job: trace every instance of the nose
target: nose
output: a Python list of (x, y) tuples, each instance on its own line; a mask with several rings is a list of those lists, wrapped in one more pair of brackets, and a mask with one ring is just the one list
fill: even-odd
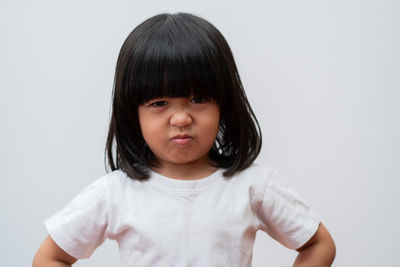
[(178, 127), (183, 127), (187, 126), (192, 123), (192, 117), (186, 111), (182, 110), (178, 111), (177, 111), (171, 115), (170, 122), (171, 125)]

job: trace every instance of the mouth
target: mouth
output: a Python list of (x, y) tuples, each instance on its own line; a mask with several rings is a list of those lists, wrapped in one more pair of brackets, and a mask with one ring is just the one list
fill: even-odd
[(189, 143), (193, 138), (191, 136), (187, 135), (178, 135), (174, 137), (170, 140), (174, 143), (181, 145), (185, 145)]

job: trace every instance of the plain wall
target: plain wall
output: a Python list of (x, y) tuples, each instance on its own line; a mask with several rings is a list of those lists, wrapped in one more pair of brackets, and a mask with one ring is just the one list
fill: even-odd
[[(319, 214), (336, 242), (337, 254), (334, 266), (393, 266), (398, 263), (400, 161), (399, 92), (400, 5), (398, 1), (355, 1), (351, 0), (329, 1), (222, 1), (214, 0), (192, 1), (175, 0), (165, 1), (23, 1), (1, 0), (0, 5), (0, 98), (1, 146), (0, 153), (1, 171), (0, 198), (1, 220), (0, 262), (2, 266), (30, 266), (33, 256), (46, 234), (43, 221), (65, 205), (88, 184), (105, 173), (104, 152), (109, 117), (114, 70), (120, 47), (131, 30), (146, 18), (161, 12), (185, 11), (200, 15), (214, 24), (225, 36), (233, 51), (246, 91), (262, 127), (263, 135), (263, 150), (257, 162), (276, 168), (283, 180), (294, 187), (299, 193)], [(258, 232), (254, 249), (253, 266), (289, 266), (297, 253), (287, 249), (262, 232)], [(116, 242), (106, 241), (89, 260), (82, 260), (74, 266), (118, 266), (119, 260)]]

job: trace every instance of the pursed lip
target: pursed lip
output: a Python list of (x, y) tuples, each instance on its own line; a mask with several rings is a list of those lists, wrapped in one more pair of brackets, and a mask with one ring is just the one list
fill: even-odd
[(183, 145), (187, 144), (193, 139), (190, 135), (184, 134), (180, 134), (178, 135), (177, 135), (172, 138), (171, 137), (171, 141), (177, 144)]

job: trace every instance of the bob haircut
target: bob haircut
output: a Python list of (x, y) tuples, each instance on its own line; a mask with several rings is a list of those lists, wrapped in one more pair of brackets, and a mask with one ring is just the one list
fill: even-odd
[[(220, 123), (218, 133), (213, 146), (209, 153), (210, 160), (215, 163), (215, 167), (225, 168), (223, 175), (228, 178), (235, 173), (248, 167), (258, 156), (262, 144), (260, 127), (244, 91), (236, 65), (230, 48), (222, 34), (209, 22), (197, 16), (186, 13), (164, 13), (149, 18), (136, 27), (129, 35), (123, 44), (117, 61), (112, 99), (112, 109), (105, 153), (108, 158), (108, 163), (112, 170), (120, 169), (127, 173), (129, 177), (139, 180), (145, 180), (149, 178), (149, 168), (153, 166), (159, 166), (155, 156), (146, 144), (141, 132), (138, 116), (138, 106), (152, 99), (160, 97), (189, 97), (193, 95), (211, 99), (219, 105), (220, 111)], [(113, 157), (113, 146), (115, 150), (116, 158)]]

